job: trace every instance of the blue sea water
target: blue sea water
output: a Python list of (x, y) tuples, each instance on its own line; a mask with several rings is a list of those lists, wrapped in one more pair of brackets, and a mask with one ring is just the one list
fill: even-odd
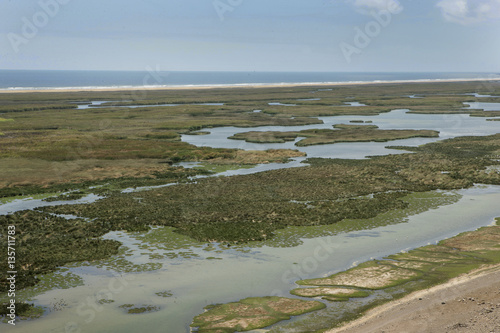
[(443, 73), (429, 72), (407, 73), (371, 72), (367, 73), (357, 72), (203, 72), (157, 71), (152, 69), (148, 71), (58, 71), (36, 70), (0, 70), (0, 89), (18, 90), (27, 89), (60, 88), (84, 88), (125, 87), (145, 87), (221, 85), (269, 84), (308, 83), (372, 82), (383, 81), (419, 80), (426, 81), (454, 79), (483, 79), (500, 78), (500, 73)]

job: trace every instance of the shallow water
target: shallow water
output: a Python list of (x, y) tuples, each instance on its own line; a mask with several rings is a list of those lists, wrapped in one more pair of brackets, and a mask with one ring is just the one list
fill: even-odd
[[(249, 150), (288, 149), (295, 149), (307, 153), (308, 157), (340, 158), (361, 159), (368, 156), (406, 153), (403, 151), (384, 148), (388, 146), (416, 146), (449, 138), (472, 135), (479, 136), (495, 134), (499, 131), (500, 126), (481, 117), (472, 117), (462, 114), (440, 115), (408, 113), (408, 109), (400, 109), (374, 116), (342, 116), (318, 117), (324, 124), (296, 126), (265, 126), (248, 128), (228, 127), (222, 127), (206, 129), (211, 133), (207, 135), (182, 135), (182, 141), (198, 146), (208, 146), (216, 148), (235, 148)], [(376, 125), (381, 129), (411, 129), (418, 130), (422, 129), (435, 130), (440, 132), (439, 138), (415, 138), (382, 142), (365, 142), (341, 143), (301, 147), (295, 146), (295, 142), (301, 141), (300, 137), (292, 142), (267, 144), (251, 143), (240, 140), (232, 140), (227, 138), (237, 133), (253, 131), (299, 131), (309, 129), (332, 129), (334, 124), (348, 124), (353, 120), (373, 121), (370, 125)]]
[(268, 105), (271, 106), (298, 106), (295, 104), (285, 104), (278, 102), (269, 102)]
[[(477, 186), (471, 189), (448, 192), (436, 191), (431, 194), (415, 194), (408, 199), (416, 210), (435, 208), (412, 216), (402, 211), (388, 213), (378, 218), (363, 220), (354, 220), (344, 224), (319, 227), (299, 227), (278, 232), (277, 238), (286, 240), (276, 243), (270, 242), (233, 247), (217, 244), (199, 243), (173, 232), (171, 228), (157, 228), (147, 234), (115, 232), (110, 233), (104, 238), (120, 240), (123, 244), (121, 254), (110, 259), (68, 267), (71, 276), (78, 276), (81, 282), (72, 288), (47, 291), (35, 298), (36, 304), (49, 308), (56, 304), (65, 304), (37, 320), (18, 323), (15, 328), (3, 326), (2, 332), (64, 332), (66, 326), (83, 331), (135, 332), (145, 330), (149, 332), (164, 332), (167, 326), (170, 332), (188, 332), (188, 326), (194, 316), (202, 312), (205, 305), (234, 301), (251, 296), (280, 295), (291, 297), (288, 293), (294, 288), (296, 280), (327, 275), (349, 268), (357, 263), (435, 242), (464, 231), (491, 224), (494, 217), (500, 216), (500, 186)], [(127, 314), (119, 306), (125, 304), (160, 306), (160, 311), (144, 314)], [(172, 292), (172, 296), (165, 298), (155, 294), (164, 291)], [(434, 200), (448, 203), (437, 208), (430, 203)], [(359, 224), (360, 230), (343, 229), (353, 224)], [(115, 302), (99, 304), (97, 300), (112, 300)], [(294, 240), (286, 241), (291, 234)], [(381, 225), (388, 220), (391, 224)]]
[(5, 215), (13, 213), (17, 211), (35, 209), (33, 208), (49, 206), (65, 205), (69, 203), (74, 204), (81, 204), (92, 203), (104, 197), (93, 194), (89, 194), (82, 198), (77, 200), (65, 201), (58, 201), (48, 202), (43, 200), (43, 198), (53, 196), (56, 194), (49, 194), (44, 196), (37, 196), (37, 198), (33, 198), (33, 196), (29, 196), (25, 198), (19, 199), (14, 199), (6, 203), (0, 205), (0, 215)]
[(90, 103), (86, 102), (77, 102), (77, 109), (87, 109), (95, 107), (98, 107), (105, 103), (118, 102), (116, 101), (91, 101)]
[(344, 103), (350, 105), (348, 106), (357, 107), (366, 106), (368, 105), (358, 102), (346, 102)]
[[(106, 103), (119, 102), (124, 102), (122, 101), (91, 101), (90, 104), (86, 103), (82, 103), (78, 105), (77, 109), (87, 109), (110, 108), (132, 108), (130, 109), (139, 108), (157, 107), (168, 106), (178, 106), (181, 104), (163, 104), (141, 105), (123, 105), (117, 106), (111, 105), (107, 105), (101, 106)], [(188, 105), (195, 105), (216, 106), (223, 106), (225, 103), (194, 103)]]
[(468, 107), (463, 109), (478, 109), (486, 111), (500, 111), (500, 103), (495, 103), (477, 102), (469, 102), (463, 104), (468, 105)]
[(464, 95), (469, 95), (479, 98), (485, 98), (496, 97), (500, 97), (500, 96), (487, 95), (483, 95), (478, 93), (468, 93), (470, 94), (466, 94)]

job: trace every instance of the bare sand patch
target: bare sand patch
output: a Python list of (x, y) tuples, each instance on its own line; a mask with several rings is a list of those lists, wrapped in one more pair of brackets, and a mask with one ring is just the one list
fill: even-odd
[(325, 287), (319, 287), (315, 288), (298, 288), (291, 291), (291, 294), (303, 297), (322, 297), (322, 299), (330, 301), (346, 301), (352, 298), (365, 297), (369, 296), (369, 292), (362, 290), (351, 288)]
[(457, 237), (447, 240), (443, 242), (444, 245), (449, 247), (456, 248), (462, 251), (471, 251), (494, 250), (498, 250), (500, 247), (500, 227), (489, 227), (480, 229), (474, 232), (469, 232)]
[(298, 282), (301, 284), (322, 286), (326, 285), (335, 286), (354, 286), (359, 288), (374, 289), (380, 289), (395, 285), (417, 276), (417, 272), (410, 270), (380, 263), (373, 261), (358, 266), (345, 272), (338, 273), (329, 277), (325, 278), (305, 280)]
[(317, 306), (317, 304), (300, 301), (295, 299), (282, 298), (276, 301), (270, 301), (267, 305), (272, 309), (277, 312), (293, 315), (297, 315), (301, 313), (307, 312)]

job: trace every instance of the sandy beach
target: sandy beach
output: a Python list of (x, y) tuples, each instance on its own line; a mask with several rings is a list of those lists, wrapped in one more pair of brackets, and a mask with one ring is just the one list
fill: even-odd
[(500, 265), (484, 268), (455, 278), (444, 284), (410, 294), (399, 300), (394, 301), (368, 311), (364, 316), (339, 328), (328, 331), (328, 333), (355, 333), (359, 332), (368, 333), (372, 332), (399, 333), (446, 332), (500, 332)]
[(196, 85), (148, 86), (109, 87), (92, 87), (70, 88), (13, 89), (0, 89), (0, 93), (28, 93), (59, 92), (103, 92), (126, 91), (149, 90), (153, 91), (166, 90), (189, 90), (212, 89), (257, 88), (278, 88), (301, 87), (305, 87), (309, 86), (314, 87), (341, 86), (366, 85), (391, 84), (418, 83), (435, 83), (458, 82), (478, 82), (499, 81), (499, 78), (480, 78), (476, 79), (446, 79), (424, 80), (407, 80), (385, 81), (350, 82), (332, 82), (290, 83), (262, 84), (215, 85)]

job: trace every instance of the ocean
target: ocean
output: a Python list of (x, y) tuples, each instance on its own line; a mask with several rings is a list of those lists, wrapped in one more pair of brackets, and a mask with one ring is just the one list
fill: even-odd
[(426, 81), (460, 79), (500, 79), (500, 73), (469, 73), (405, 72), (392, 73), (388, 72), (250, 72), (192, 72), (170, 71), (158, 71), (153, 68), (148, 71), (72, 71), (63, 70), (59, 71), (45, 70), (0, 70), (0, 90), (25, 90), (49, 88), (53, 89), (84, 88), (121, 88), (189, 86), (226, 85), (291, 84), (296, 83), (326, 83), (410, 81), (417, 80)]

